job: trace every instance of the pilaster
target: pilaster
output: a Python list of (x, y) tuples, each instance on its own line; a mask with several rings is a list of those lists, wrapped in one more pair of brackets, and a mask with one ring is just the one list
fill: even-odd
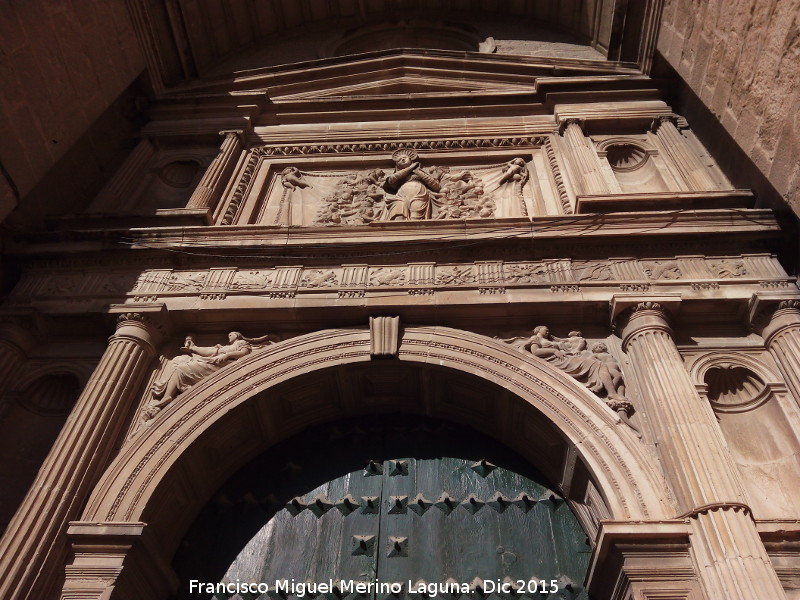
[(785, 594), (759, 537), (736, 472), (710, 407), (698, 395), (675, 344), (665, 310), (661, 304), (644, 299), (627, 310), (623, 332), (623, 349), (628, 354), (641, 395), (641, 403), (649, 418), (656, 447), (667, 477), (675, 493), (680, 513), (689, 520), (692, 533), (691, 553), (707, 599), (748, 600), (785, 598)]
[(100, 192), (89, 208), (94, 212), (111, 212), (118, 211), (126, 207), (131, 195), (139, 184), (147, 166), (155, 154), (157, 148), (149, 138), (142, 138), (121, 166)]
[(165, 307), (150, 307), (139, 312), (124, 312), (131, 309), (123, 306), (110, 312), (118, 315), (116, 331), (109, 341), (107, 348), (42, 466), (35, 480), (0, 542), (0, 596), (6, 600), (36, 599), (47, 597), (61, 575), (67, 552), (66, 526), (69, 521), (76, 518), (80, 509), (115, 450), (121, 429), (128, 418), (138, 392), (157, 353), (157, 346), (163, 336)]
[(681, 188), (690, 191), (718, 190), (718, 186), (706, 168), (692, 151), (687, 139), (680, 133), (675, 123), (675, 117), (669, 116), (662, 116), (653, 121), (653, 129), (686, 185)]
[(562, 133), (568, 149), (568, 159), (574, 170), (574, 180), (576, 184), (578, 195), (604, 194), (609, 192), (608, 187), (603, 175), (599, 159), (594, 150), (587, 145), (587, 140), (584, 134), (580, 120), (576, 119), (567, 119), (563, 124)]
[[(31, 332), (18, 317), (0, 317), (0, 400), (13, 380), (35, 343), (35, 339)], [(0, 407), (0, 415), (3, 411)]]
[(243, 148), (242, 142), (243, 130), (229, 130), (220, 132), (224, 137), (218, 153), (209, 166), (189, 200), (186, 208), (195, 209), (204, 209), (213, 210), (224, 192), (227, 181), (234, 169), (239, 155)]

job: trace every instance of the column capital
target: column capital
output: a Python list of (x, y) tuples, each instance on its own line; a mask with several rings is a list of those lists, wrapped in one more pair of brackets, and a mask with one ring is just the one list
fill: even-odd
[(672, 114), (666, 115), (660, 115), (654, 118), (652, 122), (650, 127), (650, 131), (654, 133), (665, 123), (671, 123), (677, 127), (678, 123), (677, 115)]
[(130, 339), (141, 345), (155, 356), (162, 341), (168, 337), (171, 329), (171, 325), (166, 305), (162, 304), (118, 304), (109, 306), (106, 313), (111, 317), (115, 317), (115, 326), (116, 330), (111, 339)]
[(571, 125), (576, 125), (580, 128), (582, 133), (584, 128), (585, 123), (585, 119), (581, 118), (573, 117), (568, 117), (561, 121), (558, 128), (558, 133), (563, 136), (567, 128)]
[(220, 136), (227, 138), (235, 137), (243, 147), (246, 145), (246, 138), (244, 129), (226, 129), (218, 132)]
[(676, 313), (681, 301), (680, 295), (643, 296), (629, 295), (613, 295), (611, 302), (611, 324), (621, 333), (623, 350), (627, 349), (627, 344), (631, 336), (647, 330), (661, 330), (672, 336), (672, 332), (669, 322), (669, 315)]
[(769, 347), (777, 334), (789, 327), (800, 327), (800, 295), (796, 293), (758, 293), (754, 294), (749, 303), (749, 327), (764, 338), (766, 347)]
[(685, 119), (685, 118), (673, 113), (660, 115), (653, 118), (650, 128), (650, 132), (656, 133), (661, 126), (670, 122), (677, 130), (688, 129), (688, 124)]

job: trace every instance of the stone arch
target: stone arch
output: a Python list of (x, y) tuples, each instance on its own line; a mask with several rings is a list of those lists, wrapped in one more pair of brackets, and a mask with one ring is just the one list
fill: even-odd
[[(206, 498), (221, 481), (201, 482), (204, 474), (191, 465), (193, 456), (219, 445), (229, 449), (218, 458), (228, 463), (221, 470), (230, 475), (256, 454), (281, 439), (281, 432), (343, 416), (329, 410), (313, 417), (284, 410), (282, 422), (263, 422), (263, 416), (247, 410), (250, 399), (261, 397), (265, 406), (277, 405), (280, 399), (263, 396), (286, 382), (299, 380), (301, 375), (330, 367), (370, 362), (370, 331), (362, 329), (337, 329), (315, 332), (275, 344), (241, 359), (186, 392), (123, 449), (97, 485), (81, 519), (85, 522), (145, 522), (163, 548), (174, 549), (181, 534), (181, 514), (194, 510), (185, 498)], [(436, 327), (409, 327), (404, 330), (398, 356), (400, 364), (427, 366), (468, 374), (501, 388), (521, 400), (516, 427), (520, 436), (523, 418), (546, 419), (560, 432), (574, 457), (579, 457), (595, 481), (613, 520), (659, 520), (674, 514), (666, 502), (669, 495), (638, 436), (619, 420), (618, 416), (587, 390), (545, 362), (501, 342), (465, 331)]]

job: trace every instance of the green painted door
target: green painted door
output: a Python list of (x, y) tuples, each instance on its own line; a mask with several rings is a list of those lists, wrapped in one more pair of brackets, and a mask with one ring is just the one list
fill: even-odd
[[(220, 580), (232, 583), (260, 583), (262, 593), (216, 593), (216, 598), (291, 600), (298, 598), (319, 598), (325, 600), (416, 600), (465, 598), (503, 600), (526, 597), (536, 599), (586, 599), (582, 586), (590, 550), (585, 535), (566, 503), (545, 484), (537, 473), (495, 442), (469, 430), (451, 426), (408, 423), (401, 427), (371, 431), (362, 424), (338, 430), (331, 441), (329, 429), (313, 444), (294, 444), (295, 454), (282, 473), (293, 481), (285, 489), (306, 490), (287, 500), (248, 540)], [(310, 467), (316, 463), (348, 465), (350, 470), (320, 484)], [(249, 492), (253, 502), (269, 497), (266, 486)], [(273, 488), (281, 488), (279, 477), (274, 476)]]

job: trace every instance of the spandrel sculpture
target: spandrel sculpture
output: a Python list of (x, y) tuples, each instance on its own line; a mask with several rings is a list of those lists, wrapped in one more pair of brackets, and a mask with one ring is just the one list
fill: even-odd
[(618, 362), (608, 351), (607, 346), (603, 342), (594, 343), (590, 349), (587, 341), (578, 330), (571, 331), (566, 338), (555, 337), (550, 332), (548, 327), (541, 325), (533, 329), (530, 336), (509, 338), (501, 340), (522, 351), (526, 351), (548, 362), (581, 383), (598, 396), (604, 399), (607, 405), (617, 412), (622, 420), (639, 434), (639, 430), (630, 422), (629, 417), (633, 411), (633, 406), (626, 396), (625, 386), (622, 372)]
[(228, 344), (205, 347), (196, 345), (191, 336), (187, 336), (183, 346), (180, 350), (183, 354), (174, 358), (163, 377), (152, 385), (150, 391), (151, 399), (142, 416), (146, 422), (152, 419), (174, 400), (177, 396), (232, 362), (251, 353), (255, 345), (266, 345), (276, 342), (277, 338), (269, 335), (258, 338), (247, 338), (238, 332), (229, 332), (228, 337)]

